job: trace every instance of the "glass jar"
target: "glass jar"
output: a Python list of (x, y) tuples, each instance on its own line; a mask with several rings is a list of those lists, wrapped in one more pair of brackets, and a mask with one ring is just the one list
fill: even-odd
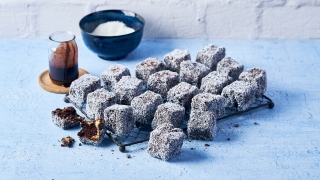
[(72, 81), (78, 78), (78, 49), (77, 45), (75, 41), (75, 36), (73, 33), (66, 31), (60, 31), (52, 33), (49, 37), (50, 41), (49, 48), (49, 72), (50, 78), (54, 84), (69, 87)]

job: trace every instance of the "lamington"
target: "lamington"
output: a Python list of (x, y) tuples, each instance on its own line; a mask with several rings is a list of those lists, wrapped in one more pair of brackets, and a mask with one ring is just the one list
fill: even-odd
[(164, 57), (164, 61), (168, 70), (179, 73), (180, 69), (180, 64), (182, 61), (191, 60), (191, 58), (190, 53), (186, 50), (185, 50), (176, 49), (171, 52), (165, 55)]
[(256, 87), (250, 83), (249, 82), (241, 81), (235, 81), (229, 85), (224, 88), (221, 94), (223, 96), (226, 98), (226, 106), (232, 108), (236, 108), (240, 111), (244, 111), (248, 109), (253, 102), (254, 104), (256, 97), (255, 98), (256, 91)]
[(225, 113), (226, 99), (222, 96), (209, 93), (200, 93), (192, 98), (191, 107), (191, 112), (194, 111), (204, 112), (205, 111), (210, 111), (214, 113), (217, 119), (218, 118), (223, 117)]
[(152, 122), (153, 118), (158, 106), (163, 103), (163, 100), (160, 94), (155, 93), (151, 91), (146, 91), (146, 92), (134, 98), (131, 102), (131, 106), (133, 110), (133, 113), (134, 121), (137, 122), (144, 124), (148, 124)]
[(180, 127), (184, 119), (185, 109), (185, 108), (177, 104), (169, 102), (159, 105), (155, 113), (154, 118), (151, 125), (152, 129), (154, 129), (158, 127), (158, 126), (162, 124), (167, 123), (171, 124), (176, 128)]
[(168, 91), (167, 98), (167, 102), (170, 102), (178, 104), (186, 108), (184, 109), (186, 110), (190, 110), (191, 104), (191, 99), (196, 95), (199, 93), (199, 89), (195, 86), (193, 86), (185, 82), (180, 82), (179, 84), (173, 87)]
[(217, 66), (217, 63), (222, 60), (225, 56), (226, 55), (224, 47), (219, 47), (212, 44), (209, 44), (197, 53), (196, 60), (196, 62), (202, 63), (203, 64), (210, 68), (213, 71), (215, 71)]
[(150, 75), (155, 73), (159, 71), (165, 70), (166, 68), (163, 62), (157, 59), (158, 58), (152, 58), (150, 57), (145, 60), (141, 62), (136, 65), (136, 69), (135, 72), (136, 78), (141, 79), (146, 86), (148, 79)]
[(123, 76), (120, 80), (121, 81), (117, 82), (114, 88), (114, 91), (113, 91), (116, 95), (117, 100), (119, 104), (128, 105), (130, 105), (133, 98), (137, 96), (138, 96), (144, 92), (143, 84), (142, 80), (140, 80), (134, 77), (127, 76)]
[(67, 129), (75, 126), (79, 126), (81, 121), (85, 120), (84, 119), (84, 117), (79, 116), (76, 111), (73, 107), (66, 107), (63, 109), (57, 108), (56, 110), (52, 111), (52, 122), (54, 123), (63, 129)]
[(201, 83), (200, 92), (204, 93), (221, 94), (223, 88), (233, 82), (233, 80), (230, 76), (220, 73), (216, 71), (213, 71), (203, 78)]
[(91, 119), (103, 119), (104, 117), (104, 109), (114, 104), (116, 104), (116, 97), (114, 93), (113, 92), (109, 92), (103, 89), (97, 89), (96, 91), (89, 93), (87, 97), (86, 112), (87, 116)]
[(106, 131), (105, 128), (105, 121), (102, 119), (95, 119), (97, 120), (89, 121), (84, 121), (80, 123), (81, 128), (80, 132), (77, 133), (78, 136), (80, 141), (85, 144), (89, 144), (97, 146), (102, 142), (105, 136)]
[(183, 144), (184, 138), (185, 140), (185, 135), (182, 130), (183, 129), (177, 128), (173, 128), (175, 127), (171, 124), (162, 124), (150, 133), (150, 139), (148, 143), (148, 146), (147, 151), (152, 157), (159, 158), (166, 161), (170, 160), (175, 157), (179, 156), (181, 152), (180, 151)]
[(129, 69), (124, 66), (120, 64), (116, 64), (112, 65), (107, 69), (102, 72), (100, 76), (102, 81), (104, 85), (104, 88), (108, 90), (109, 91), (113, 91), (113, 89), (116, 83), (124, 76), (131, 76)]
[(122, 105), (116, 104), (109, 107), (104, 110), (104, 116), (106, 129), (117, 135), (126, 135), (130, 133), (133, 129), (134, 128), (133, 111), (132, 107), (127, 105)]
[(194, 62), (187, 60), (189, 61), (183, 61), (180, 65), (180, 82), (186, 82), (192, 85), (194, 85), (198, 87), (200, 87), (202, 78), (206, 76), (206, 75), (210, 73), (210, 69), (206, 66), (200, 63)]
[(77, 104), (82, 104), (86, 103), (87, 97), (87, 95), (91, 92), (95, 91), (96, 89), (100, 88), (100, 79), (97, 77), (90, 74), (84, 74), (79, 78), (71, 83), (69, 91), (69, 96), (68, 96), (71, 100)]
[(267, 75), (265, 70), (258, 68), (250, 68), (240, 74), (239, 79), (239, 80), (251, 83), (252, 84), (256, 87), (257, 91), (256, 92), (256, 97), (262, 97), (264, 94), (266, 90), (267, 86)]
[(160, 71), (153, 74), (149, 77), (147, 85), (147, 89), (156, 93), (160, 94), (164, 100), (166, 100), (167, 94), (170, 89), (179, 83), (179, 75), (175, 72), (174, 72), (167, 70), (163, 70), (165, 71)]
[(190, 139), (205, 140), (213, 140), (216, 134), (216, 118), (215, 113), (214, 113), (210, 111), (200, 111), (192, 110), (190, 116), (190, 118), (188, 122), (187, 133), (188, 131), (188, 136)]
[(233, 78), (234, 82), (236, 79), (237, 81), (239, 76), (244, 69), (244, 66), (239, 62), (235, 60), (230, 57), (226, 57), (220, 61), (217, 65), (217, 71), (221, 73), (229, 76)]

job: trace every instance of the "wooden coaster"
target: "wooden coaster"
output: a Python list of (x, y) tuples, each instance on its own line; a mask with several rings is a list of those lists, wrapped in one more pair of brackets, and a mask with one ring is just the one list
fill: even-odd
[[(47, 91), (59, 94), (67, 94), (69, 91), (69, 87), (64, 87), (60, 85), (61, 86), (52, 83), (52, 82), (49, 75), (49, 70), (46, 70), (40, 74), (38, 78), (39, 83), (42, 88)], [(79, 75), (78, 78), (83, 75), (89, 73), (85, 70), (80, 68), (77, 70), (79, 71)]]

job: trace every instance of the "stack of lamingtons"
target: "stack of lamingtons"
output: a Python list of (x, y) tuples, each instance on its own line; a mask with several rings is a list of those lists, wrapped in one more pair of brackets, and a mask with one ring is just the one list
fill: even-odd
[(185, 136), (180, 126), (183, 123), (185, 112), (191, 112), (187, 127), (188, 139), (213, 140), (216, 133), (216, 120), (224, 115), (226, 107), (233, 108), (243, 112), (250, 107), (257, 97), (261, 97), (266, 91), (267, 82), (266, 71), (259, 68), (253, 68), (245, 70), (243, 65), (230, 57), (225, 57), (225, 48), (209, 44), (198, 52), (195, 63), (191, 59), (190, 53), (186, 50), (174, 50), (164, 56), (164, 62), (155, 58), (148, 58), (136, 65), (135, 77), (131, 76), (129, 69), (119, 64), (113, 65), (100, 74), (103, 85), (101, 89), (100, 78), (87, 74), (82, 76), (71, 84), (68, 98), (74, 102), (80, 104), (86, 104), (86, 115), (93, 120), (81, 120), (81, 131), (77, 134), (82, 142), (97, 145), (104, 139), (103, 133), (107, 130), (118, 135), (130, 134), (136, 123), (145, 124), (150, 124), (153, 130), (150, 134), (150, 138), (147, 151), (151, 156), (167, 160), (179, 155)]

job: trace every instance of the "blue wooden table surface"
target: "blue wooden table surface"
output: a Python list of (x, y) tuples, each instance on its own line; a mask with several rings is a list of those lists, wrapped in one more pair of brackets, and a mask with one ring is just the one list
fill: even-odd
[[(320, 40), (143, 40), (138, 48), (121, 61), (106, 61), (99, 58), (87, 49), (81, 40), (77, 40), (79, 51), (79, 67), (97, 76), (112, 64), (119, 63), (126, 65), (134, 75), (135, 64), (149, 57), (154, 57), (162, 59), (165, 54), (175, 49), (186, 49), (190, 52), (193, 62), (198, 51), (209, 43), (225, 47), (227, 55), (244, 64), (245, 68), (258, 67), (266, 69), (268, 78), (268, 85), (266, 94), (276, 103), (274, 109), (265, 108), (217, 122), (218, 128), (216, 138), (212, 141), (184, 141), (180, 156), (168, 162), (153, 158), (146, 152), (147, 142), (127, 147), (127, 153), (121, 153), (118, 148), (110, 139), (106, 138), (100, 147), (85, 145), (79, 146), (79, 141), (76, 135), (80, 128), (63, 130), (52, 123), (51, 118), (51, 111), (57, 108), (62, 108), (70, 105), (63, 101), (63, 95), (50, 93), (42, 89), (38, 83), (38, 77), (40, 73), (48, 68), (48, 47), (49, 41), (45, 39), (0, 39), (0, 100), (1, 104), (0, 111), (0, 179), (105, 179), (109, 178), (118, 179), (199, 179), (320, 179)], [(72, 148), (60, 147), (59, 139), (69, 135), (75, 138), (76, 142)], [(127, 158), (125, 154), (130, 154), (132, 158)], [(237, 123), (240, 127), (233, 127)], [(205, 144), (211, 145), (206, 148)]]

